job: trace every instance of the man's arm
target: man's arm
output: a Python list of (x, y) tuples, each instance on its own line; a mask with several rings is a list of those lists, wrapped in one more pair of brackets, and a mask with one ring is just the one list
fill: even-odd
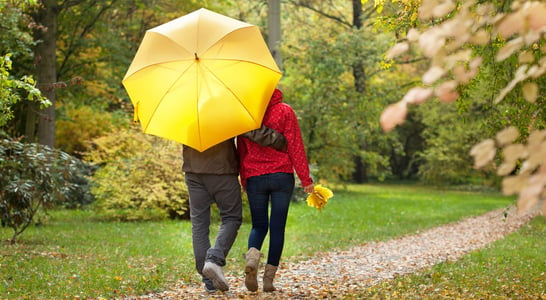
[(280, 151), (286, 152), (287, 148), (287, 140), (282, 134), (271, 128), (262, 125), (260, 128), (247, 132), (240, 136), (247, 138), (252, 141), (262, 146), (268, 146)]

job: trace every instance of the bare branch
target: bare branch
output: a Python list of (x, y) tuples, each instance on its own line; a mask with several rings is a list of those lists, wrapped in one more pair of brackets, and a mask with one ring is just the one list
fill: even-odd
[[(339, 23), (348, 27), (353, 27), (353, 24), (343, 19), (339, 16), (333, 15), (312, 6), (308, 1), (304, 1), (300, 0), (300, 1), (291, 0), (288, 2), (294, 5), (294, 6), (301, 7), (308, 9), (322, 16), (335, 21)], [(334, 7), (336, 6), (331, 6)]]

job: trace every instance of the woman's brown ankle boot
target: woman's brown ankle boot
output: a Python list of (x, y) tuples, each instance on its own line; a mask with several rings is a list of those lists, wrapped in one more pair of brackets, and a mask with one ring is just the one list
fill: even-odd
[(263, 278), (263, 291), (266, 292), (272, 292), (276, 290), (273, 284), (273, 281), (275, 277), (276, 272), (278, 268), (277, 266), (273, 266), (273, 265), (268, 264), (265, 266), (265, 270)]

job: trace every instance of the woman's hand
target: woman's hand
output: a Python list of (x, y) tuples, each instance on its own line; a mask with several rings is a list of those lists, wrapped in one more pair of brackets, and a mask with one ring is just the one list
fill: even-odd
[(313, 193), (314, 191), (314, 186), (315, 185), (311, 184), (310, 185), (303, 187), (304, 192), (308, 193), (309, 194)]

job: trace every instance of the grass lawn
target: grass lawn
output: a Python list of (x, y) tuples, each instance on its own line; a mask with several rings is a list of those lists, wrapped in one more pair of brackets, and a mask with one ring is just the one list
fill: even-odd
[(542, 217), (537, 217), (518, 231), (501, 240), (494, 242), (483, 249), (469, 254), (455, 262), (445, 262), (418, 273), (399, 277), (379, 284), (358, 295), (358, 299), (546, 299), (546, 220)]
[[(111, 298), (126, 295), (137, 295), (162, 290), (180, 279), (190, 282), (199, 280), (194, 269), (191, 242), (191, 224), (187, 221), (142, 222), (136, 223), (103, 222), (97, 219), (92, 211), (62, 211), (52, 211), (51, 216), (43, 225), (30, 227), (20, 237), (17, 245), (0, 244), (0, 299), (38, 299)], [(370, 184), (366, 185), (349, 185), (345, 190), (334, 190), (335, 195), (321, 213), (302, 202), (293, 203), (290, 209), (283, 260), (292, 260), (335, 248), (345, 248), (371, 241), (387, 240), (397, 236), (413, 233), (512, 204), (513, 198), (504, 197), (497, 193), (486, 193), (451, 191), (413, 185)], [(226, 272), (239, 272), (243, 266), (242, 254), (245, 250), (250, 226), (248, 209), (245, 209), (245, 220), (230, 255)], [(11, 230), (0, 227), (0, 239), (5, 240), (11, 236)], [(526, 249), (532, 245), (523, 243), (520, 247)], [(513, 255), (507, 249), (502, 255)], [(217, 223), (212, 228), (214, 235)]]

